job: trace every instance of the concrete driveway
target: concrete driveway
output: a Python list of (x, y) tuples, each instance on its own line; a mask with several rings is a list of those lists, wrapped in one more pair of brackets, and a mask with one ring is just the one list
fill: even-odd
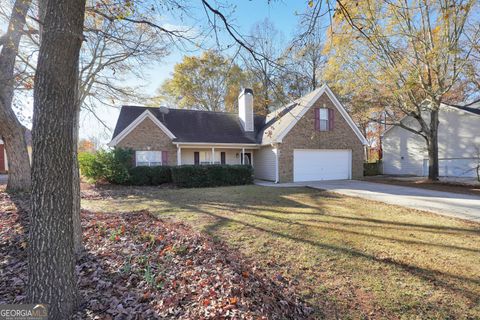
[(359, 197), (371, 200), (374, 200), (415, 209), (428, 211), (454, 217), (480, 222), (480, 197), (472, 195), (468, 195), (438, 191), (409, 187), (391, 185), (353, 180), (343, 180), (339, 181), (322, 181), (304, 182), (297, 185), (302, 185), (318, 189), (326, 190), (349, 196)]

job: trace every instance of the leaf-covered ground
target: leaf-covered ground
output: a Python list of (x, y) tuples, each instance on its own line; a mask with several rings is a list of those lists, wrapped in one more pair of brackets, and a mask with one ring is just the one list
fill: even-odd
[(148, 210), (160, 218), (187, 223), (197, 230), (209, 234), (233, 247), (273, 275), (280, 274), (294, 286), (297, 293), (314, 308), (314, 317), (324, 319), (480, 319), (480, 224), (401, 207), (304, 188), (271, 188), (273, 187), (246, 186), (194, 189), (160, 189), (152, 187), (98, 187), (84, 190), (83, 208), (97, 212)]
[[(77, 264), (78, 282), (82, 298), (81, 311), (76, 315), (75, 319), (149, 319), (164, 318), (187, 319), (301, 319), (310, 317), (311, 309), (299, 300), (287, 280), (280, 275), (266, 273), (222, 243), (200, 234), (183, 224), (163, 221), (144, 210), (135, 212), (109, 213), (82, 212), (82, 222), (84, 233), (85, 252)], [(26, 243), (23, 225), (27, 225), (20, 198), (15, 205), (7, 194), (0, 192), (0, 304), (24, 302), (26, 278)]]

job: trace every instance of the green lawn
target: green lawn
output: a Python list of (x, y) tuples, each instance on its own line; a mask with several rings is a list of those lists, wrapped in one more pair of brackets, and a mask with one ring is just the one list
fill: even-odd
[(315, 307), (318, 317), (346, 319), (382, 318), (417, 319), (480, 319), (480, 225), (404, 208), (302, 188), (273, 188), (254, 186), (196, 189), (116, 188), (109, 191), (111, 198), (102, 200), (82, 200), (83, 208), (99, 211), (125, 211), (148, 209), (162, 217), (168, 217), (188, 222), (196, 229), (209, 233), (257, 262), (272, 274), (280, 274), (296, 287), (301, 296)]

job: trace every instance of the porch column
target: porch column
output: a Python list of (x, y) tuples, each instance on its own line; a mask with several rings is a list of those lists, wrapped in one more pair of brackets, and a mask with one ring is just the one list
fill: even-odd
[(253, 150), (250, 150), (250, 164), (253, 168), (253, 154), (254, 154)]
[(241, 165), (242, 164), (243, 165), (245, 161), (245, 158), (244, 160), (245, 156), (245, 148), (242, 148)]
[(211, 164), (214, 164), (215, 162), (215, 149), (216, 148), (212, 147), (212, 151)]
[(181, 147), (177, 145), (177, 165), (179, 165), (180, 167), (181, 163)]

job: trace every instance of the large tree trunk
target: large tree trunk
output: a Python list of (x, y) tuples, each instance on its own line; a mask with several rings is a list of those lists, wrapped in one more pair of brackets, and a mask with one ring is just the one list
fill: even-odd
[(85, 8), (85, 0), (64, 0), (60, 1), (48, 0), (46, 7), (41, 42), (35, 79), (34, 98), (32, 183), (32, 209), (30, 222), (28, 266), (29, 276), (27, 290), (28, 301), (32, 303), (45, 303), (49, 305), (49, 319), (68, 319), (77, 305), (77, 294), (75, 274), (74, 237), (72, 212), (74, 199), (73, 180), (74, 160), (73, 156), (76, 143), (74, 139), (75, 114), (77, 106), (78, 71), (79, 53), (83, 38), (82, 34)]
[(80, 185), (80, 178), (78, 160), (78, 146), (79, 126), (80, 108), (80, 104), (77, 98), (77, 103), (76, 107), (73, 131), (74, 140), (73, 153), (73, 182), (72, 186), (73, 190), (73, 197), (72, 216), (73, 220), (74, 252), (78, 258), (83, 250), (81, 219), (81, 208)]
[[(9, 126), (9, 128), (3, 135), (3, 139), (5, 143), (5, 148), (8, 160), (8, 176), (7, 191), (30, 191), (31, 184), (30, 169), (30, 160), (25, 139), (25, 129), (20, 123), (13, 126)], [(17, 122), (16, 118), (13, 122)]]
[(31, 0), (16, 0), (14, 4), (6, 35), (0, 55), (0, 135), (5, 143), (9, 166), (9, 178), (7, 186), (7, 191), (25, 190), (29, 190), (31, 185), (30, 174), (30, 163), (25, 138), (25, 130), (18, 120), (12, 108), (12, 103), (15, 83), (14, 78), (15, 62), (18, 51), (20, 40), (23, 34), (23, 30), (27, 13), (31, 4)]
[(432, 181), (437, 181), (439, 177), (439, 167), (438, 144), (438, 137), (439, 115), (439, 110), (433, 110), (430, 114), (430, 124), (429, 133), (427, 141), (427, 145), (429, 161), (429, 172), (428, 179)]

